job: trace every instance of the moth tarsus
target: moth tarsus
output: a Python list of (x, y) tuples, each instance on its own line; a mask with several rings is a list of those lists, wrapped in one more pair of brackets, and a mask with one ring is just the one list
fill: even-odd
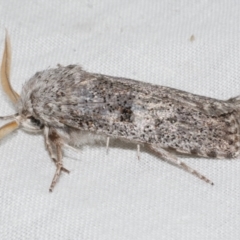
[(110, 137), (107, 137), (106, 144), (106, 153), (108, 154), (109, 151), (109, 147)]
[(139, 161), (140, 159), (140, 144), (137, 144), (137, 157)]
[(62, 171), (69, 172), (63, 165), (62, 148), (67, 147), (72, 148), (78, 145), (93, 144), (97, 141), (106, 141), (106, 148), (108, 152), (110, 138), (115, 138), (135, 143), (137, 147), (137, 157), (140, 158), (140, 145), (146, 145), (162, 158), (180, 167), (209, 184), (214, 184), (209, 179), (178, 159), (172, 151), (201, 157), (220, 158), (233, 158), (239, 155), (240, 140), (239, 135), (240, 96), (224, 101), (197, 95), (171, 88), (124, 78), (116, 77), (84, 71), (79, 65), (62, 66), (38, 72), (25, 83), (20, 96), (13, 89), (10, 82), (10, 44), (8, 35), (6, 35), (5, 46), (1, 68), (1, 83), (4, 90), (16, 107), (17, 114), (1, 118), (13, 121), (0, 128), (0, 139), (19, 127), (27, 131), (34, 132), (43, 132), (47, 151), (57, 167), (49, 191), (53, 191)]

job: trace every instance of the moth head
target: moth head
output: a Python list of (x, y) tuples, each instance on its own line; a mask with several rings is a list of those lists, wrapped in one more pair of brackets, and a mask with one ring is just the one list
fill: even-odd
[(21, 126), (25, 131), (36, 133), (42, 131), (42, 130), (44, 126), (40, 121), (35, 118), (31, 116), (27, 117), (28, 118), (23, 118), (17, 114), (13, 115), (5, 117), (0, 117), (0, 119), (4, 119), (4, 120), (8, 119), (12, 119), (14, 120), (6, 124), (0, 128), (0, 139), (4, 138), (6, 136), (12, 132), (17, 129)]
[[(0, 117), (0, 119), (7, 120), (13, 120), (0, 128), (0, 139), (11, 133), (13, 131), (19, 128), (20, 126), (25, 130), (32, 132), (38, 132), (42, 130), (43, 128), (43, 124), (36, 118), (30, 114), (15, 114), (10, 116), (4, 117)], [(20, 97), (17, 92), (14, 91), (11, 85), (10, 80), (11, 55), (10, 39), (9, 38), (7, 31), (6, 30), (5, 45), (2, 59), (1, 68), (1, 84), (4, 91), (8, 96), (15, 106), (16, 106), (19, 101)]]
[(25, 130), (29, 132), (34, 132), (36, 133), (42, 131), (42, 130), (44, 126), (44, 124), (38, 119), (33, 116), (29, 115), (26, 116), (22, 115), (19, 118), (19, 125)]

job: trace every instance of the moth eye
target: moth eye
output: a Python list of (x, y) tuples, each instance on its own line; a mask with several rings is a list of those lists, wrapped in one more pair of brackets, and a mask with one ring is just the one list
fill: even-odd
[(30, 117), (29, 118), (31, 122), (32, 123), (37, 126), (41, 128), (43, 128), (43, 125), (40, 120), (37, 119), (32, 116)]

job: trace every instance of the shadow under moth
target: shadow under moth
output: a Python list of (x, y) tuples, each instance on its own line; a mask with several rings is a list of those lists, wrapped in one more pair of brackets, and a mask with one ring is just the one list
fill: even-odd
[(208, 183), (213, 184), (210, 180), (177, 158), (174, 153), (183, 153), (202, 157), (219, 158), (233, 158), (238, 156), (240, 144), (239, 134), (240, 96), (225, 101), (192, 94), (187, 92), (167, 87), (119, 77), (114, 77), (85, 71), (78, 65), (60, 66), (35, 73), (24, 85), (20, 95), (13, 90), (10, 81), (11, 53), (9, 36), (6, 34), (4, 51), (1, 66), (1, 84), (4, 91), (15, 105), (17, 114), (0, 118), (4, 120), (13, 120), (0, 128), (0, 138), (4, 137), (19, 127), (31, 132), (43, 132), (46, 148), (50, 157), (56, 165), (56, 170), (49, 190), (52, 191), (58, 180), (62, 171), (69, 172), (64, 167), (62, 149), (66, 147), (74, 147), (80, 144), (82, 140), (86, 142), (92, 138), (96, 137), (109, 144), (109, 139), (113, 138), (125, 140), (136, 144), (139, 158), (140, 145), (147, 146), (164, 159), (194, 175)]

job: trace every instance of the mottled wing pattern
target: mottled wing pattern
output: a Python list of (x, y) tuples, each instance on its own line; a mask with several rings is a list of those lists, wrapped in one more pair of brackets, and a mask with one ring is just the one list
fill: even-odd
[[(154, 85), (133, 80), (89, 73), (84, 71), (79, 67), (79, 71), (76, 71), (76, 66), (68, 66), (73, 68), (74, 72), (67, 68), (66, 74), (67, 84), (62, 71), (58, 78), (57, 71), (61, 71), (61, 68), (53, 70), (56, 80), (52, 82), (52, 86), (47, 86), (35, 92), (35, 103), (34, 108), (37, 116), (39, 106), (42, 112), (42, 116), (46, 115), (45, 122), (50, 118), (52, 123), (56, 122), (56, 124), (77, 129), (90, 131), (99, 134), (150, 144), (157, 144), (160, 148), (173, 149), (179, 152), (219, 158), (224, 157), (235, 157), (239, 151), (239, 126), (238, 121), (239, 115), (236, 111), (236, 106), (230, 101), (223, 101), (192, 94), (182, 91), (166, 87)], [(49, 94), (41, 95), (41, 91), (49, 91)], [(61, 86), (61, 81), (65, 81), (64, 89)], [(45, 99), (44, 96), (51, 96), (51, 99)], [(40, 78), (44, 78), (42, 72)], [(44, 107), (38, 105), (44, 103)]]

